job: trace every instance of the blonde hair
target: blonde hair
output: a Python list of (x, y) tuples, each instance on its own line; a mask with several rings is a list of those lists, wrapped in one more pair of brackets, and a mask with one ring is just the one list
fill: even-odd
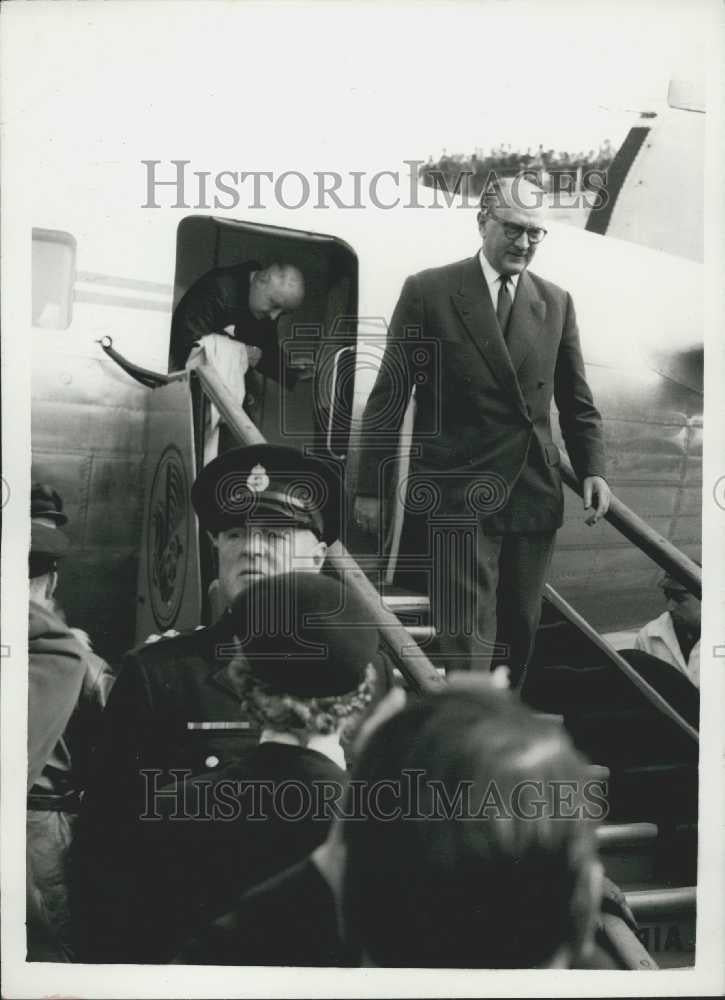
[(356, 689), (348, 694), (325, 697), (304, 698), (300, 696), (271, 691), (268, 686), (248, 674), (244, 679), (244, 692), (241, 703), (242, 710), (255, 723), (261, 727), (294, 734), (303, 745), (313, 736), (335, 733), (341, 727), (345, 730), (355, 723), (371, 701), (375, 692), (376, 672), (370, 663), (366, 668), (364, 679)]

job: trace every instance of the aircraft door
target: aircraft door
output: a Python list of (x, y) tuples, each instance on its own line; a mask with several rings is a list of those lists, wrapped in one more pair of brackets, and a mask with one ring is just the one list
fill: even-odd
[(196, 517), (190, 502), (190, 489), (196, 474), (196, 464), (189, 382), (186, 377), (150, 392), (145, 447), (146, 462), (145, 507), (137, 591), (136, 642), (141, 643), (152, 633), (159, 634), (169, 629), (184, 630), (200, 624), (201, 598), (199, 559), (199, 538)]

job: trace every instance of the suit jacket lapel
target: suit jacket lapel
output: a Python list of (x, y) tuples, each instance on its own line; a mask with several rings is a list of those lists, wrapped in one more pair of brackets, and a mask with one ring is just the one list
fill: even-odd
[[(453, 292), (452, 299), (468, 335), (497, 380), (515, 399), (523, 413), (527, 412), (509, 352), (503, 339), (487, 284), (482, 274), (478, 257), (463, 262), (461, 286)], [(514, 318), (515, 304), (510, 317), (510, 323)]]
[(518, 372), (523, 362), (530, 351), (545, 319), (546, 309), (545, 303), (539, 296), (529, 275), (524, 271), (519, 278), (508, 327), (507, 340), (508, 351), (514, 371)]

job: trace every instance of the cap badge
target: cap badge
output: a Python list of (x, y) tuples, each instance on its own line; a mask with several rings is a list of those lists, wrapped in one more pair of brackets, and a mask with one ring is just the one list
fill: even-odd
[(246, 485), (249, 490), (254, 493), (258, 493), (263, 492), (268, 489), (270, 482), (269, 478), (265, 469), (261, 464), (257, 464), (252, 469), (246, 481)]

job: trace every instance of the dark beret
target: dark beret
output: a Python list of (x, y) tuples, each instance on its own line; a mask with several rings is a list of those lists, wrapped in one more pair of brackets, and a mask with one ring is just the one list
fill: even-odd
[(295, 572), (257, 580), (237, 598), (231, 608), (234, 626), (253, 677), (274, 693), (295, 695), (303, 698), (328, 697), (354, 692), (364, 678), (366, 666), (374, 660), (378, 645), (378, 633), (360, 597), (337, 580), (325, 575), (311, 572)]
[(294, 448), (267, 444), (232, 449), (224, 452), (202, 469), (191, 489), (191, 500), (203, 527), (214, 533), (244, 524), (248, 521), (286, 523), (309, 529), (326, 542), (332, 543), (339, 537), (342, 523), (342, 467), (333, 462), (305, 455)]
[(65, 524), (69, 518), (63, 513), (63, 502), (59, 493), (49, 485), (36, 483), (31, 486), (31, 518), (42, 518), (53, 521), (58, 526)]

